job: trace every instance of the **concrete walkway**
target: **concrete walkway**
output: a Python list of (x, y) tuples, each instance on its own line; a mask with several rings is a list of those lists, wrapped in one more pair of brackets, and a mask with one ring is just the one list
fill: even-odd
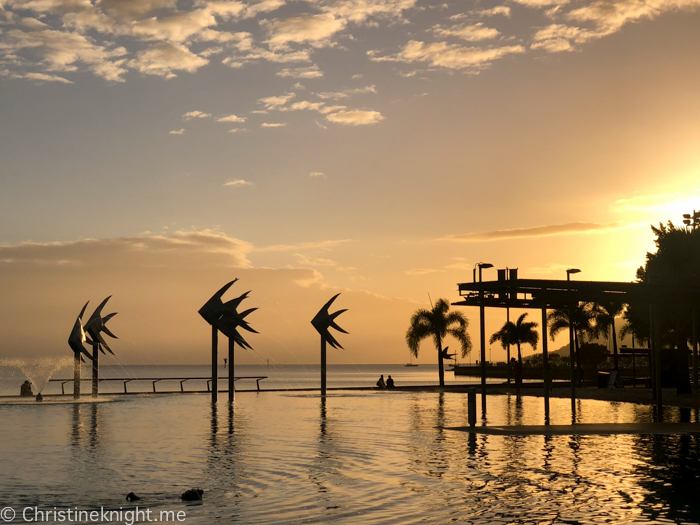
[(445, 427), (445, 430), (452, 430), (479, 434), (494, 435), (518, 436), (557, 435), (609, 435), (622, 434), (645, 435), (700, 435), (700, 423), (596, 423), (592, 424), (554, 425), (537, 425), (503, 426)]

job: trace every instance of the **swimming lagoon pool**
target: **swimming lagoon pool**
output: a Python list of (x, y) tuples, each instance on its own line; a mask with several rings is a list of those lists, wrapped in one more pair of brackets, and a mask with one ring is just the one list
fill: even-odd
[[(336, 392), (322, 401), (317, 393), (239, 393), (232, 410), (222, 398), (214, 410), (207, 395), (125, 396), (98, 403), (70, 403), (0, 404), (0, 488), (4, 506), (15, 508), (19, 524), (23, 508), (55, 509), (141, 509), (185, 511), (187, 523), (396, 523), (553, 523), (695, 523), (700, 521), (700, 447), (697, 436), (504, 436), (476, 435), (446, 429), (467, 424), (467, 396), (453, 392)], [(541, 399), (489, 396), (486, 424), (542, 424), (544, 417)], [(585, 400), (579, 401), (579, 421), (591, 423), (652, 421), (652, 408), (638, 405)], [(569, 400), (551, 399), (551, 424), (571, 423)], [(191, 487), (205, 490), (202, 504), (186, 505), (178, 496)], [(131, 491), (142, 500), (129, 504), (124, 498)], [(665, 420), (680, 419), (679, 412), (667, 410)]]

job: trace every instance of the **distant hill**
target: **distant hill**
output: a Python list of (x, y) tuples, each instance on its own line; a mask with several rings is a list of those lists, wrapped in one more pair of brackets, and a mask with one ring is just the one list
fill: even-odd
[(569, 344), (567, 344), (554, 351), (549, 352), (549, 354), (557, 354), (563, 357), (568, 357), (570, 354), (570, 349)]

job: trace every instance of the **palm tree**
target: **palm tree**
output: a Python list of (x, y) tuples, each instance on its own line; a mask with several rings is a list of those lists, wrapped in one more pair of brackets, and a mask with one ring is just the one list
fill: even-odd
[(592, 311), (595, 318), (595, 324), (598, 331), (606, 333), (606, 338), (609, 339), (612, 333), (614, 364), (614, 369), (618, 371), (618, 357), (617, 336), (615, 326), (615, 318), (620, 316), (624, 309), (624, 304), (616, 302), (609, 302), (607, 303), (594, 303)]
[(466, 356), (471, 349), (471, 340), (466, 331), (469, 322), (463, 313), (456, 311), (449, 312), (450, 305), (446, 299), (438, 299), (432, 310), (420, 309), (415, 311), (411, 319), (409, 328), (406, 333), (406, 341), (413, 356), (418, 357), (418, 353), (420, 342), (427, 337), (432, 337), (438, 352), (439, 374), (440, 386), (444, 386), (444, 374), (443, 359), (448, 357), (442, 347), (442, 342), (448, 334), (456, 338), (461, 345), (462, 357)]
[(492, 343), (499, 341), (504, 349), (510, 344), (516, 344), (518, 351), (518, 360), (522, 365), (521, 344), (529, 344), (535, 350), (539, 340), (539, 333), (535, 330), (539, 325), (535, 322), (525, 322), (524, 320), (528, 314), (524, 313), (517, 319), (516, 324), (510, 321), (506, 322), (500, 330), (492, 335), (489, 342)]
[[(593, 319), (592, 309), (588, 303), (578, 303), (572, 310), (572, 316), (574, 332), (574, 352), (576, 356), (576, 365), (580, 372), (582, 370), (581, 357), (579, 351), (579, 340), (585, 341), (587, 336), (594, 337), (596, 330)], [(563, 330), (568, 328), (572, 325), (569, 309), (554, 309), (547, 316), (549, 328), (550, 339), (554, 340), (557, 334)]]

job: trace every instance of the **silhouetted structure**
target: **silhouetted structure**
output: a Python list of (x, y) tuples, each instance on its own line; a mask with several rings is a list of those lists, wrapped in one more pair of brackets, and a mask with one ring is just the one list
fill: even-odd
[(331, 327), (343, 333), (348, 333), (335, 323), (335, 319), (348, 309), (340, 310), (331, 314), (328, 310), (330, 306), (340, 294), (336, 294), (323, 306), (312, 320), (311, 323), (321, 336), (321, 392), (322, 396), (326, 396), (326, 343), (328, 342), (334, 348), (343, 348), (328, 330)]
[(212, 327), (212, 402), (216, 402), (218, 395), (218, 330), (228, 337), (228, 357), (229, 377), (228, 381), (229, 401), (233, 402), (235, 396), (234, 375), (234, 348), (236, 343), (244, 348), (253, 349), (239, 333), (238, 327), (253, 333), (257, 333), (245, 320), (246, 316), (258, 308), (252, 308), (239, 313), (237, 309), (241, 302), (249, 296), (249, 291), (234, 299), (225, 303), (221, 299), (225, 292), (239, 279), (235, 279), (225, 285), (200, 308), (199, 313)]
[(117, 338), (106, 326), (106, 322), (117, 314), (116, 312), (102, 317), (102, 310), (111, 297), (109, 295), (95, 310), (84, 327), (84, 331), (86, 335), (86, 342), (92, 345), (93, 350), (91, 359), (92, 361), (92, 393), (93, 397), (97, 397), (99, 392), (99, 353), (105, 354), (105, 348), (112, 356), (114, 354), (102, 336), (102, 331), (113, 338)]
[(83, 345), (87, 340), (82, 322), (82, 318), (89, 302), (88, 300), (85, 304), (75, 322), (68, 340), (69, 345), (74, 352), (74, 376), (73, 380), (74, 386), (74, 398), (80, 398), (81, 370), (81, 362), (84, 361), (82, 355), (87, 356), (90, 360), (92, 359), (88, 351)]

